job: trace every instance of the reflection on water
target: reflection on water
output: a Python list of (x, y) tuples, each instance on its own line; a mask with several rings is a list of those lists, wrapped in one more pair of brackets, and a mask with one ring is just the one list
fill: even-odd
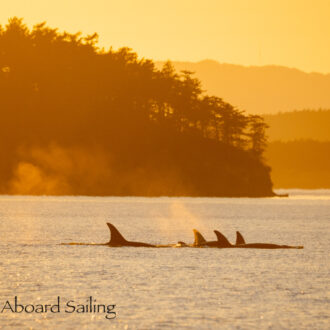
[[(54, 302), (59, 295), (63, 302), (70, 300), (83, 303), (91, 296), (99, 303), (116, 305), (117, 319), (108, 320), (98, 313), (19, 314), (5, 313), (0, 314), (1, 326), (21, 328), (82, 328), (95, 329), (112, 327), (120, 329), (197, 328), (329, 328), (329, 278), (330, 190), (308, 191), (289, 190), (290, 198), (241, 199), (229, 198), (164, 198), (70, 197), (40, 197), (0, 196), (0, 308), (6, 300), (18, 296), (22, 303), (46, 304)], [(239, 230), (248, 242), (269, 242), (281, 244), (304, 245), (304, 250), (202, 249), (111, 248), (104, 246), (60, 246), (60, 242), (106, 242), (110, 239), (106, 221), (113, 222), (127, 239), (158, 244), (174, 243), (181, 240), (189, 243), (193, 241), (192, 227), (199, 229), (208, 240), (215, 239), (213, 230), (217, 229), (226, 235), (231, 242), (235, 242), (235, 231)], [(289, 191), (276, 191), (283, 194)]]
[(277, 189), (274, 191), (278, 194), (284, 194), (289, 193), (290, 200), (291, 199), (326, 199), (330, 200), (330, 189), (316, 189), (312, 190), (306, 189)]

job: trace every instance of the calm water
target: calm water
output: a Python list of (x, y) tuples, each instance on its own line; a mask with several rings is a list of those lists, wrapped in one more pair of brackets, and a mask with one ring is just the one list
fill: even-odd
[[(291, 198), (239, 199), (211, 198), (111, 198), (89, 197), (18, 197), (0, 196), (0, 309), (8, 298), (12, 304), (16, 295), (22, 304), (54, 304), (59, 295), (63, 304), (72, 299), (77, 304), (85, 304), (90, 295), (100, 304), (116, 304), (117, 319), (107, 320), (103, 313), (65, 313), (61, 305), (61, 313), (27, 314), (14, 314), (9, 311), (0, 314), (0, 327), (48, 329), (56, 328), (71, 329), (85, 328), (152, 329), (176, 328), (180, 329), (273, 328), (325, 329), (330, 327), (330, 266), (329, 257), (330, 235), (330, 191), (292, 191)], [(155, 243), (173, 243), (179, 240), (193, 242), (192, 228), (198, 228), (208, 240), (216, 239), (212, 229), (219, 229), (234, 243), (236, 230), (240, 230), (247, 242), (271, 242), (280, 244), (305, 245), (303, 250), (213, 249), (171, 248), (165, 249), (143, 248), (111, 248), (104, 246), (60, 246), (60, 242), (105, 242), (110, 239), (106, 221), (114, 223), (127, 239)]]

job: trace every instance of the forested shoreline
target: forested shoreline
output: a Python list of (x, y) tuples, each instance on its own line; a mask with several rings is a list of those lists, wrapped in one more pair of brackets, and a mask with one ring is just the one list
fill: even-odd
[(202, 90), (201, 83), (188, 71), (177, 73), (168, 61), (159, 71), (151, 60), (138, 58), (137, 54), (128, 48), (104, 50), (97, 47), (97, 34), (86, 36), (61, 32), (42, 23), (29, 30), (20, 19), (12, 18), (0, 31), (0, 109), (1, 113), (0, 134), (0, 192), (4, 194), (106, 195), (175, 196), (273, 196), (269, 167), (264, 164), (263, 155), (266, 145), (265, 131), (267, 126), (261, 116), (247, 114), (216, 96), (209, 96)]
[(330, 109), (304, 109), (302, 110), (298, 110), (287, 112), (281, 112), (274, 114), (262, 115), (268, 127), (267, 132), (269, 142), (276, 141), (310, 140), (323, 141), (330, 141)]
[(298, 140), (282, 141), (276, 141), (270, 142), (266, 151), (265, 152), (265, 156), (272, 169), (272, 178), (275, 188), (289, 188), (312, 189), (330, 189), (330, 141), (323, 141), (296, 139)]
[(330, 109), (306, 109), (287, 112), (282, 112), (271, 115), (263, 115), (265, 121), (268, 125), (267, 134), (269, 142), (264, 154), (267, 162), (271, 166), (272, 170), (271, 176), (274, 183), (274, 188), (290, 188), (315, 189), (330, 188)]

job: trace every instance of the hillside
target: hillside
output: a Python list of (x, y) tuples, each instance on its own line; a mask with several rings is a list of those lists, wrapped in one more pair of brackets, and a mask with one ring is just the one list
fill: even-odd
[(298, 141), (280, 142), (279, 141), (270, 143), (266, 151), (265, 156), (272, 169), (271, 175), (275, 188), (294, 188), (311, 189), (330, 188), (330, 141), (324, 142), (309, 140), (296, 140)]
[(269, 127), (267, 130), (267, 135), (270, 141), (275, 141), (279, 140), (284, 141), (304, 139), (311, 139), (319, 141), (330, 141), (330, 110), (304, 110), (300, 111), (296, 111), (279, 113), (272, 115), (262, 115)]
[(300, 111), (296, 111), (280, 113), (272, 115), (264, 115), (265, 122), (269, 125), (267, 132), (269, 143), (265, 153), (266, 160), (272, 169), (271, 175), (275, 188), (298, 188), (311, 189), (330, 188), (330, 110), (304, 110)]
[[(268, 114), (295, 109), (309, 109), (330, 108), (330, 74), (310, 73), (306, 73), (296, 69), (278, 66), (245, 66), (221, 63), (211, 60), (205, 60), (197, 63), (187, 62), (173, 62), (174, 67), (178, 70), (188, 70), (196, 73), (196, 77), (202, 81), (204, 89), (209, 93), (221, 97), (226, 101), (249, 113)], [(163, 63), (158, 62), (156, 67), (161, 67)]]
[(250, 116), (217, 97), (203, 94), (200, 87), (200, 82), (188, 73), (177, 73), (169, 63), (158, 71), (151, 60), (139, 59), (136, 53), (127, 48), (104, 50), (97, 47), (97, 34), (84, 36), (79, 33), (71, 34), (47, 27), (45, 23), (38, 24), (31, 30), (18, 19), (13, 17), (0, 33), (0, 194), (69, 195), (172, 196), (273, 196), (269, 167), (263, 163), (262, 154), (265, 147), (265, 124), (260, 116)]

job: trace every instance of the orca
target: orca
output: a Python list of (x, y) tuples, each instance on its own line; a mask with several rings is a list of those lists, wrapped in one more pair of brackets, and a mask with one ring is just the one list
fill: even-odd
[(199, 231), (193, 228), (194, 236), (194, 244), (187, 244), (181, 241), (176, 244), (159, 245), (155, 245), (147, 243), (141, 242), (135, 242), (126, 240), (114, 225), (110, 223), (106, 223), (110, 231), (110, 238), (109, 242), (105, 243), (77, 243), (73, 242), (69, 243), (61, 243), (61, 245), (89, 245), (98, 246), (121, 247), (127, 246), (136, 247), (152, 247), (156, 248), (177, 247), (179, 248), (184, 247), (191, 247), (195, 248), (204, 247), (227, 248), (247, 248), (270, 249), (280, 249), (287, 248), (302, 249), (304, 246), (296, 246), (280, 245), (268, 243), (246, 243), (242, 235), (237, 230), (236, 235), (236, 244), (232, 245), (224, 235), (215, 229), (214, 231), (217, 237), (217, 241), (206, 241), (205, 239)]
[(177, 248), (188, 247), (192, 247), (192, 245), (187, 244), (184, 242), (180, 241), (176, 244), (156, 245), (151, 244), (142, 242), (135, 242), (126, 240), (123, 236), (113, 224), (109, 223), (107, 223), (107, 225), (110, 231), (110, 241), (106, 243), (79, 243), (75, 242), (67, 243), (61, 243), (61, 245), (86, 245), (98, 246), (121, 247), (129, 246), (134, 247), (144, 247), (165, 248), (172, 247)]
[[(228, 248), (233, 246), (223, 234), (218, 231), (213, 231), (216, 233), (217, 239), (216, 241), (206, 241), (205, 239), (199, 231), (195, 229), (193, 229), (194, 235), (194, 241), (193, 246), (196, 247), (201, 247), (205, 246), (209, 247)], [(236, 244), (235, 245), (245, 244), (245, 241), (242, 235), (238, 232), (236, 232), (237, 234)]]
[(176, 244), (169, 244), (155, 245), (156, 248), (178, 248), (191, 247), (193, 246), (182, 241), (178, 241)]
[(182, 241), (178, 241), (178, 243), (174, 244), (157, 245), (147, 244), (149, 243), (135, 242), (127, 241), (117, 229), (115, 226), (110, 223), (107, 223), (108, 226), (110, 230), (110, 234), (111, 236), (110, 240), (106, 245), (113, 247), (127, 246), (140, 247), (147, 247), (162, 248), (175, 247), (173, 248), (191, 247), (191, 245), (187, 244), (186, 243)]
[(156, 245), (140, 242), (135, 242), (126, 240), (114, 225), (110, 223), (106, 223), (110, 231), (110, 241), (106, 243), (73, 243), (75, 242), (69, 243), (61, 243), (61, 245), (93, 245), (115, 247), (131, 246), (132, 247), (157, 247)]
[(115, 247), (125, 246), (140, 247), (156, 247), (156, 245), (148, 244), (149, 243), (137, 242), (127, 241), (117, 229), (115, 226), (110, 223), (107, 223), (108, 226), (110, 230), (110, 240), (107, 244), (108, 246)]
[(189, 245), (182, 241), (177, 241), (179, 242), (172, 247), (189, 247)]
[(246, 243), (243, 237), (239, 231), (236, 231), (236, 244), (234, 245), (246, 244)]
[(267, 249), (303, 249), (303, 246), (297, 246), (281, 245), (270, 243), (245, 243), (245, 241), (242, 235), (237, 230), (236, 235), (236, 244), (234, 245), (233, 246), (223, 234), (216, 230), (214, 230), (218, 240), (218, 247), (221, 248), (246, 248)]
[(193, 229), (194, 235), (194, 243), (190, 246), (193, 247), (218, 247), (219, 243), (219, 241), (206, 241), (205, 239), (199, 231), (195, 229)]

